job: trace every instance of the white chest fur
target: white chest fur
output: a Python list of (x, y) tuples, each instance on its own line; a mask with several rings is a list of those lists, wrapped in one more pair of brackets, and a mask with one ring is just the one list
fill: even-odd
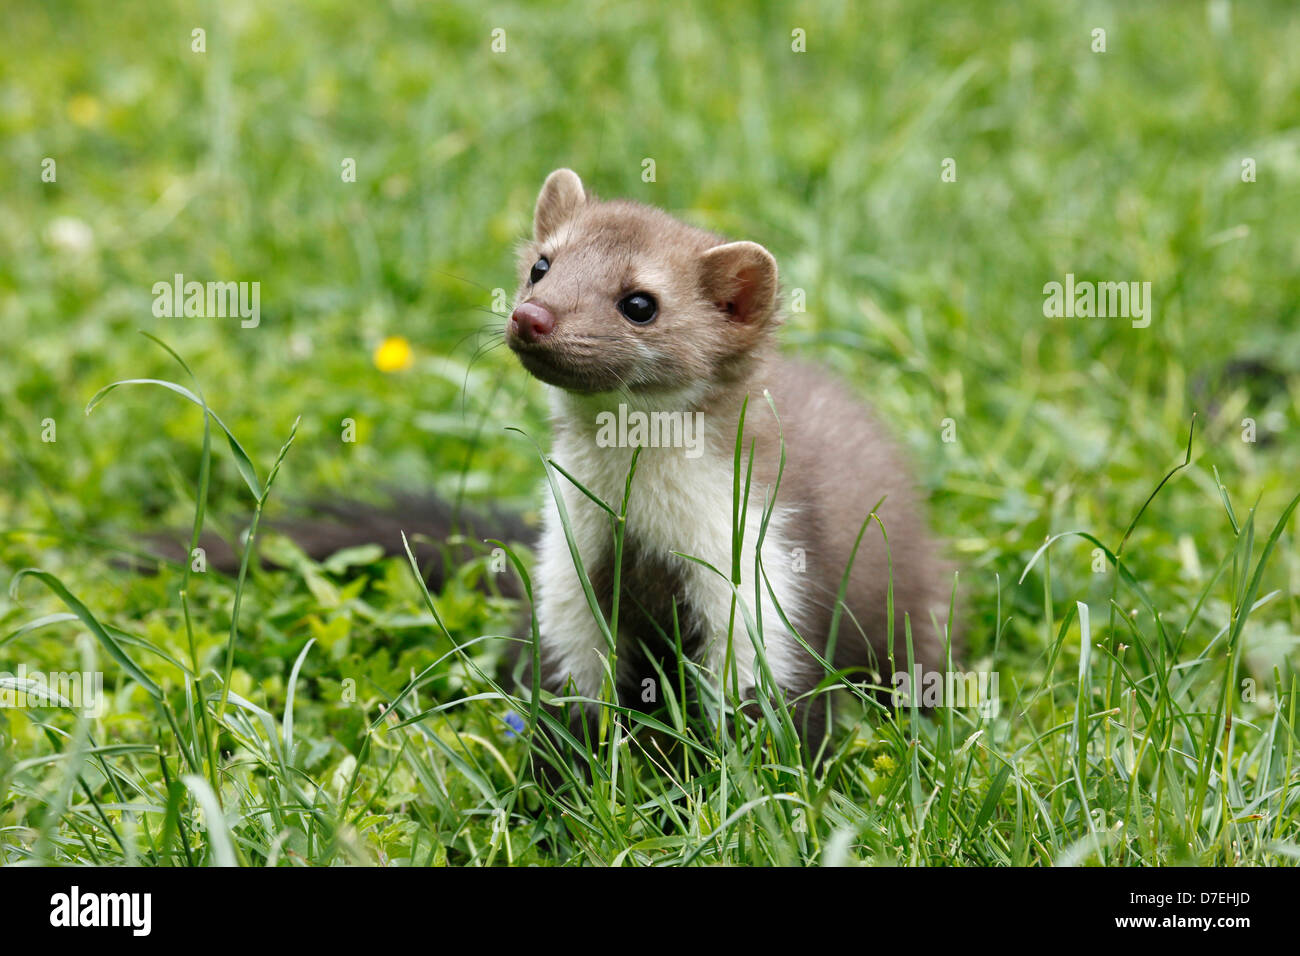
[[(763, 581), (756, 577), (755, 556), (769, 488), (752, 488), (745, 510), (740, 560), (741, 583), (734, 591), (730, 579), (733, 557), (733, 436), (706, 426), (702, 441), (694, 447), (642, 447), (627, 504), (626, 540), (635, 540), (637, 553), (656, 555), (677, 573), (685, 613), (705, 637), (701, 660), (717, 679), (725, 663), (730, 625), (736, 675), (743, 694), (755, 684), (755, 649), (745, 620), (754, 621), (777, 685), (790, 688), (807, 656), (786, 629), (780, 613), (798, 628), (807, 592), (786, 532), (795, 515), (779, 506), (774, 508), (761, 546)], [(551, 491), (547, 488), (535, 588), (543, 652), (561, 685), (570, 678), (579, 694), (596, 698), (604, 678), (607, 644), (582, 587)], [(566, 416), (589, 416), (578, 426), (559, 431), (552, 459), (617, 513), (621, 508), (634, 448), (625, 446), (603, 447), (597, 443), (591, 406), (578, 407), (561, 395), (556, 411)], [(557, 475), (572, 535), (584, 567), (591, 569), (613, 561), (613, 531), (609, 515), (562, 475)], [(745, 607), (736, 606), (733, 622), (733, 597), (738, 593)], [(688, 555), (709, 564), (716, 571), (679, 555)]]

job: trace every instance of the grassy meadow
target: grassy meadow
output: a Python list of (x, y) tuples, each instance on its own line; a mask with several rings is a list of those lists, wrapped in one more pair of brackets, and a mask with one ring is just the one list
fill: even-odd
[[(0, 57), (0, 693), (24, 689), (22, 673), (102, 672), (102, 714), (41, 700), (0, 708), (0, 863), (187, 865), (1293, 865), (1300, 857), (1300, 554), (1296, 513), (1300, 461), (1300, 14), (1287, 2), (987, 3), (614, 3), (52, 2), (8, 8)], [(545, 480), (546, 396), (498, 343), (521, 239), (544, 177), (569, 165), (601, 196), (639, 199), (774, 252), (791, 303), (782, 347), (830, 367), (872, 403), (909, 450), (959, 574), (955, 602), (967, 644), (958, 669), (999, 675), (998, 712), (862, 705), (813, 768), (779, 711), (717, 733), (679, 704), (693, 671), (664, 675), (665, 699), (650, 713), (608, 710), (602, 740), (549, 742), (539, 712), (500, 667), (522, 605), (494, 592), (490, 546), (428, 594), (407, 560), (360, 549), (314, 564), (273, 533), (258, 535), (284, 571), (250, 563), (242, 575), (130, 564), (151, 534), (205, 527), (232, 536), (310, 501), (411, 489), (536, 520)], [(260, 283), (260, 320), (156, 315), (153, 287), (174, 278)], [(1043, 286), (1066, 279), (1150, 283), (1150, 318), (1045, 316)], [(558, 786), (539, 787), (529, 766), (559, 752), (584, 766)], [(532, 568), (526, 542), (512, 542), (510, 576)]]

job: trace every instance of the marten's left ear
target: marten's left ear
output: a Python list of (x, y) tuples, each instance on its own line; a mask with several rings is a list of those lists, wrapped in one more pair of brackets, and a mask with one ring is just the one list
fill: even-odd
[(704, 294), (727, 314), (732, 321), (748, 325), (762, 325), (776, 315), (778, 283), (777, 278), (777, 265), (771, 254), (762, 246), (752, 242), (740, 241), (714, 247), (706, 251), (701, 258), (701, 280)]

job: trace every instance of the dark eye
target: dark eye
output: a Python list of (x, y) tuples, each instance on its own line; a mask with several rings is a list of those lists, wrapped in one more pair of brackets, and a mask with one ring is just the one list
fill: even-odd
[(534, 284), (538, 282), (545, 276), (549, 269), (550, 265), (549, 261), (543, 256), (533, 265), (530, 274), (530, 282)]
[(653, 297), (645, 293), (637, 292), (628, 295), (618, 302), (618, 310), (630, 321), (637, 324), (647, 324), (655, 318), (657, 313), (657, 305)]

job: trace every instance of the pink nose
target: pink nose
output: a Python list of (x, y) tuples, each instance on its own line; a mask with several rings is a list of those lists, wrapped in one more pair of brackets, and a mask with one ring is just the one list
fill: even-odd
[(555, 325), (555, 317), (552, 312), (543, 306), (533, 303), (525, 303), (518, 306), (512, 314), (510, 320), (511, 328), (522, 340), (530, 342), (535, 341), (551, 333)]

